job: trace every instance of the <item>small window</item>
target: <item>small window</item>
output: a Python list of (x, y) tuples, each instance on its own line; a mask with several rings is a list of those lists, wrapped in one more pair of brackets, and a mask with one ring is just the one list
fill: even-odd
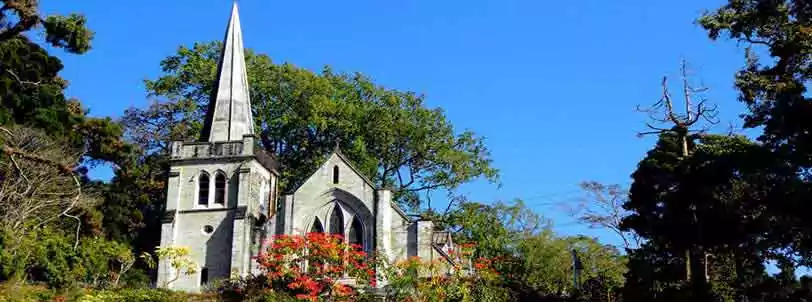
[(339, 168), (336, 164), (333, 169), (333, 182), (334, 184), (338, 184), (339, 182)]
[(204, 206), (208, 205), (209, 195), (209, 188), (210, 184), (209, 175), (205, 173), (202, 173), (199, 178), (198, 183), (199, 187), (198, 198), (198, 205)]
[(216, 176), (215, 181), (215, 203), (222, 205), (225, 204), (226, 188), (226, 177), (222, 173), (218, 173)]
[(214, 230), (213, 226), (209, 225), (205, 225), (202, 230), (204, 234), (209, 235), (213, 233), (214, 231)]
[(208, 283), (208, 268), (204, 267), (201, 270), (201, 274), (200, 285), (204, 285)]

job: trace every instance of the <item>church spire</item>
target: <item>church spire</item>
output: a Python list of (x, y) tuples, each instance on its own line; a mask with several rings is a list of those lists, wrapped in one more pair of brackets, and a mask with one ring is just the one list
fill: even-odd
[(244, 55), (244, 48), (237, 3), (234, 2), (227, 28), (217, 72), (217, 78), (214, 84), (214, 91), (210, 100), (201, 136), (201, 141), (218, 142), (242, 140), (243, 135), (254, 135), (254, 123), (252, 115), (246, 66)]

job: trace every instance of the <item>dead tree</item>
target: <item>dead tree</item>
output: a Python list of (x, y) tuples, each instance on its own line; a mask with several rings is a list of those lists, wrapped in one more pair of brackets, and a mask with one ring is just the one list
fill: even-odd
[[(637, 107), (638, 111), (647, 113), (650, 119), (646, 124), (650, 131), (637, 133), (641, 136), (654, 134), (658, 135), (667, 132), (672, 132), (678, 135), (682, 147), (681, 154), (683, 159), (687, 158), (690, 154), (688, 141), (690, 133), (702, 133), (708, 130), (709, 126), (719, 123), (717, 106), (709, 104), (704, 95), (709, 89), (702, 86), (693, 86), (690, 81), (688, 67), (686, 61), (682, 59), (680, 71), (682, 84), (683, 104), (684, 112), (675, 107), (673, 98), (668, 88), (668, 79), (664, 76), (662, 80), (662, 97), (650, 108)], [(692, 280), (692, 271), (691, 262), (697, 252), (692, 253), (690, 249), (685, 249), (685, 264), (686, 280)], [(697, 276), (707, 283), (707, 253), (701, 252), (704, 256), (704, 272)], [(696, 208), (692, 205), (690, 210), (693, 215), (694, 224), (696, 222)], [(659, 127), (663, 124), (671, 124), (669, 128)]]
[(81, 157), (81, 153), (72, 153), (64, 145), (49, 138), (39, 131), (26, 128), (8, 128), (0, 127), (0, 228), (17, 238), (23, 238), (29, 232), (61, 218), (68, 218), (76, 221), (74, 250), (78, 245), (78, 239), (82, 221), (74, 215), (76, 210), (94, 201), (94, 196), (83, 191), (83, 186), (74, 170)]

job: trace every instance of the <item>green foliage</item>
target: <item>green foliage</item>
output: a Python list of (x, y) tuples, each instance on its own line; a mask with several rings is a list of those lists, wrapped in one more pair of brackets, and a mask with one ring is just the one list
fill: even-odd
[(128, 245), (99, 238), (89, 238), (81, 240), (78, 246), (74, 249), (74, 239), (71, 234), (65, 234), (58, 230), (44, 228), (34, 232), (27, 233), (22, 237), (12, 237), (5, 231), (0, 238), (0, 280), (25, 281), (42, 282), (52, 287), (59, 288), (82, 286), (97, 288), (102, 288), (115, 286), (122, 274), (127, 273), (126, 266), (135, 259)]
[[(812, 229), (807, 222), (812, 218), (808, 201), (812, 193), (812, 186), (809, 182), (812, 148), (812, 123), (808, 117), (812, 109), (807, 87), (812, 79), (812, 11), (809, 1), (793, 0), (769, 1), (743, 0), (731, 0), (715, 11), (706, 12), (698, 21), (708, 33), (710, 38), (715, 40), (724, 37), (746, 44), (745, 67), (737, 73), (735, 83), (740, 93), (739, 99), (750, 109), (744, 117), (746, 127), (763, 129), (759, 138), (772, 152), (770, 156), (781, 159), (791, 164), (791, 169), (799, 176), (784, 183), (786, 195), (774, 194), (769, 201), (765, 201), (776, 219), (770, 223), (774, 225), (777, 244), (805, 260), (812, 254)], [(759, 59), (757, 52), (766, 55)]]
[[(246, 56), (252, 103), (262, 145), (266, 150), (274, 151), (281, 163), (283, 187), (288, 190), (294, 189), (321, 164), (325, 156), (340, 142), (343, 152), (351, 158), (359, 169), (381, 186), (393, 188), (396, 199), (404, 206), (416, 207), (421, 204), (420, 194), (435, 190), (453, 190), (462, 184), (481, 177), (494, 181), (498, 181), (498, 171), (491, 167), (491, 158), (482, 138), (469, 131), (457, 133), (440, 109), (426, 108), (423, 96), (380, 87), (361, 74), (338, 74), (326, 68), (319, 74), (287, 64), (276, 65), (266, 56), (247, 50)], [(165, 74), (157, 79), (145, 82), (150, 95), (170, 99), (170, 103), (156, 105), (145, 111), (133, 109), (125, 119), (159, 121), (164, 127), (152, 129), (132, 126), (133, 137), (145, 137), (144, 133), (155, 133), (156, 142), (150, 143), (165, 146), (165, 139), (195, 139), (191, 135), (201, 130), (204, 112), (212, 92), (221, 43), (198, 43), (191, 48), (181, 47), (176, 54), (160, 62)], [(158, 107), (175, 114), (173, 120), (167, 119), (168, 115), (151, 113)]]
[(182, 274), (187, 275), (191, 275), (197, 273), (198, 264), (193, 261), (190, 256), (191, 252), (188, 247), (176, 246), (169, 246), (167, 247), (158, 247), (155, 253), (159, 261), (168, 261), (170, 268), (174, 269), (174, 278), (165, 281), (164, 287), (169, 287), (170, 284), (178, 279)]
[(0, 283), (0, 302), (29, 302), (52, 301), (75, 301), (87, 292), (85, 290), (75, 288), (65, 289), (50, 289), (44, 286), (37, 286), (25, 284), (11, 283)]
[(89, 293), (79, 298), (76, 302), (117, 302), (121, 301), (144, 302), (170, 302), (217, 301), (214, 297), (203, 295), (195, 295), (158, 289), (149, 289), (143, 288), (141, 289), (126, 289), (111, 291), (101, 291)]
[(73, 13), (66, 16), (60, 15), (41, 16), (39, 10), (39, 1), (17, 0), (4, 0), (3, 5), (0, 9), (0, 43), (19, 36), (23, 33), (41, 26), (45, 29), (46, 42), (55, 47), (63, 48), (69, 52), (79, 54), (84, 53), (90, 49), (90, 43), (94, 35), (86, 26), (86, 17)]
[(45, 50), (24, 37), (20, 36), (0, 43), (0, 105), (0, 125), (18, 124), (42, 130), (52, 137), (64, 140), (90, 159), (123, 164), (128, 158), (132, 148), (121, 139), (123, 129), (109, 118), (90, 118), (78, 100), (65, 98), (64, 91), (68, 83), (57, 75), (63, 67), (59, 59), (48, 54)]
[[(746, 294), (747, 288), (759, 283), (764, 277), (763, 262), (769, 259), (771, 251), (784, 247), (786, 229), (769, 201), (780, 199), (796, 181), (793, 169), (780, 159), (770, 156), (770, 151), (740, 136), (703, 135), (690, 137), (690, 155), (684, 158), (676, 136), (667, 132), (661, 136), (657, 144), (640, 163), (635, 171), (629, 199), (624, 207), (633, 213), (622, 222), (625, 229), (635, 231), (648, 241), (644, 246), (631, 252), (626, 299), (633, 301), (664, 301), (688, 295), (696, 299), (713, 299), (721, 301), (731, 301)], [(689, 251), (694, 278), (689, 283), (685, 279), (685, 251)], [(706, 284), (695, 277), (704, 272), (703, 262), (708, 262), (709, 279)]]
[(474, 257), (486, 257), (498, 259), (494, 264), (495, 270), (505, 277), (504, 287), (519, 299), (537, 300), (546, 297), (562, 297), (566, 293), (572, 291), (573, 270), (572, 265), (571, 250), (576, 249), (585, 269), (580, 280), (583, 284), (601, 279), (601, 291), (610, 292), (613, 298), (624, 281), (625, 260), (615, 248), (599, 244), (595, 239), (584, 237), (559, 237), (552, 230), (550, 224), (524, 205), (520, 200), (512, 204), (499, 203), (488, 205), (470, 202), (464, 202), (449, 214), (446, 221), (447, 226), (455, 231), (455, 243), (476, 243)]

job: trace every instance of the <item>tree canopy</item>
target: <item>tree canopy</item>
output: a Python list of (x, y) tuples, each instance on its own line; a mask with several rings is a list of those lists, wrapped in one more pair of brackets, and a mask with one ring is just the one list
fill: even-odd
[[(338, 144), (360, 170), (380, 186), (392, 188), (396, 199), (401, 205), (416, 209), (430, 192), (453, 190), (463, 184), (479, 178), (498, 182), (498, 170), (491, 165), (492, 159), (483, 139), (471, 131), (459, 131), (452, 126), (440, 108), (427, 108), (423, 95), (381, 87), (360, 73), (350, 74), (333, 72), (328, 66), (316, 73), (288, 64), (274, 64), (269, 57), (246, 50), (248, 78), (256, 126), (262, 146), (275, 153), (281, 164), (283, 187), (288, 190), (294, 189), (321, 164), (325, 156)], [(145, 122), (149, 128), (129, 127), (132, 137), (152, 136), (163, 143), (142, 146), (149, 151), (164, 148), (168, 139), (196, 139), (202, 125), (205, 108), (211, 98), (221, 43), (211, 42), (180, 48), (177, 53), (160, 62), (165, 75), (146, 82), (149, 94), (165, 101), (149, 109), (162, 109), (173, 113), (172, 120), (155, 112), (131, 109), (124, 119)], [(156, 127), (160, 123), (168, 123), (167, 127)]]

